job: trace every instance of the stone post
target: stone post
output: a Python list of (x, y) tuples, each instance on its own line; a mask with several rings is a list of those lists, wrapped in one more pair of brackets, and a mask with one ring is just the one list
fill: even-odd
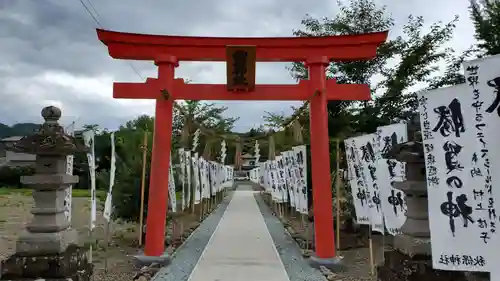
[(401, 162), (406, 162), (406, 181), (393, 183), (394, 188), (401, 190), (406, 194), (407, 214), (407, 219), (405, 223), (401, 228), (402, 234), (394, 237), (393, 244), (393, 248), (384, 252), (384, 256), (385, 264), (378, 266), (378, 279), (385, 281), (459, 281), (466, 280), (463, 272), (436, 270), (432, 268), (430, 235), (428, 214), (427, 189), (425, 163), (423, 146), (419, 130), (420, 123), (418, 117), (408, 124), (408, 142), (399, 144), (394, 147), (383, 157), (387, 159), (394, 159)]
[(31, 176), (25, 176), (21, 178), (21, 183), (31, 187), (33, 191), (34, 205), (31, 211), (33, 218), (19, 235), (16, 245), (16, 253), (1, 263), (0, 280), (36, 280), (34, 279), (85, 281), (89, 280), (92, 273), (92, 266), (88, 263), (86, 250), (77, 245), (77, 232), (71, 228), (70, 221), (65, 215), (66, 206), (65, 202), (66, 192), (70, 185), (78, 183), (78, 176), (66, 174), (66, 156), (85, 151), (85, 147), (76, 143), (73, 137), (64, 133), (64, 129), (57, 123), (61, 116), (60, 108), (50, 106), (44, 108), (41, 113), (45, 121), (34, 135), (24, 138), (8, 149), (18, 152), (36, 154), (36, 173)]

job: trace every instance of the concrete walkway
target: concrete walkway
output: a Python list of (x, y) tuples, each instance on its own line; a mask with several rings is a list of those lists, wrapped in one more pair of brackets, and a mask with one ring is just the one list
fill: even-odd
[(190, 276), (189, 281), (270, 281), (290, 281), (258, 206), (255, 200), (253, 191), (241, 190), (245, 189), (242, 185), (235, 193), (231, 201)]

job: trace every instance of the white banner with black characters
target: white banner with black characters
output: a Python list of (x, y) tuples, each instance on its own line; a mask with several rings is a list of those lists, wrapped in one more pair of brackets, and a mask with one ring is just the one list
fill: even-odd
[(291, 168), (292, 178), (294, 190), (294, 194), (295, 208), (297, 212), (301, 212), (301, 207), (302, 197), (302, 185), (301, 174), (295, 151), (294, 151), (292, 147), (291, 156)]
[(269, 160), (268, 159), (265, 163), (265, 168), (263, 173), (264, 175), (264, 184), (266, 191), (272, 195), (271, 177), (271, 161)]
[(206, 199), (210, 198), (210, 189), (209, 174), (209, 170), (208, 163), (202, 156), (201, 158), (200, 156), (198, 166), (199, 164), (200, 179), (202, 194), (202, 199)]
[(285, 183), (285, 182), (284, 161), (282, 156), (276, 156), (277, 173), (278, 187), (278, 191), (280, 198), (280, 203), (284, 203), (288, 202), (288, 196)]
[(297, 183), (299, 186), (299, 193), (297, 199), (298, 199), (299, 211), (302, 214), (308, 214), (309, 210), (308, 209), (308, 189), (307, 182), (308, 184), (307, 173), (307, 151), (305, 145), (299, 145), (301, 146), (296, 146), (292, 148), (294, 153), (295, 160), (297, 164), (299, 178), (297, 179)]
[(217, 181), (218, 189), (217, 189), (219, 192), (223, 190), (224, 186), (223, 185), (225, 176), (224, 175), (224, 169), (223, 164), (216, 162), (217, 172)]
[(396, 189), (392, 187), (392, 182), (400, 182), (404, 180), (406, 176), (405, 167), (405, 163), (397, 161), (393, 159), (386, 159), (382, 156), (390, 151), (394, 145), (408, 141), (407, 130), (407, 125), (404, 123), (399, 123), (386, 126), (378, 127), (375, 136), (375, 154), (377, 170), (376, 171), (377, 183), (379, 187), (385, 226), (390, 235), (397, 235), (401, 233), (401, 228), (406, 220), (406, 208), (405, 195), (403, 191)]
[(258, 181), (258, 168), (255, 168), (249, 171), (249, 177), (250, 181), (255, 182), (253, 183), (257, 183)]
[(169, 171), (168, 194), (172, 212), (176, 212), (177, 210), (176, 188), (174, 176), (174, 171), (172, 163), (172, 157), (170, 157)]
[(377, 173), (378, 168), (375, 155), (376, 149), (375, 145), (376, 139), (376, 134), (368, 134), (349, 139), (350, 143), (350, 149), (353, 149), (356, 154), (356, 161), (353, 167), (355, 173), (357, 172), (356, 177), (356, 184), (359, 184), (359, 180), (363, 181), (365, 188), (359, 187), (354, 199), (362, 204), (367, 204), (369, 211), (369, 220), (373, 231), (384, 233), (384, 224), (382, 208), (380, 184), (378, 180)]
[(216, 169), (215, 162), (211, 161), (208, 161), (209, 170), (210, 180), (210, 196), (215, 196), (217, 191), (216, 188), (217, 188), (216, 183)]
[(190, 207), (191, 201), (191, 192), (192, 188), (191, 173), (191, 151), (189, 150), (185, 150), (184, 153), (184, 162), (186, 169), (185, 167), (186, 195), (186, 207)]
[(293, 169), (292, 165), (293, 151), (286, 151), (282, 153), (285, 160), (285, 177), (287, 189), (289, 197), (290, 205), (292, 208), (296, 208), (295, 199), (296, 196), (294, 190), (295, 192), (295, 183), (293, 180), (293, 175), (292, 171)]
[(260, 162), (259, 165), (259, 183), (266, 191), (265, 176), (266, 162)]
[(91, 205), (90, 212), (90, 222), (89, 226), (91, 231), (96, 226), (97, 212), (96, 184), (96, 175), (95, 171), (96, 167), (95, 162), (95, 135), (93, 130), (89, 130), (82, 133), (85, 145), (89, 150), (86, 155), (87, 155), (90, 179), (90, 190), (91, 196), (90, 201)]
[(370, 225), (371, 210), (368, 203), (370, 195), (370, 190), (367, 185), (364, 178), (364, 170), (361, 165), (358, 154), (358, 146), (357, 141), (353, 138), (344, 140), (348, 167), (348, 179), (351, 190), (356, 216), (357, 224)]
[(199, 161), (198, 153), (196, 151), (193, 155), (192, 160), (193, 174), (195, 189), (194, 187), (195, 192), (194, 197), (194, 204), (200, 204), (202, 196), (202, 188), (200, 176)]
[(491, 272), (491, 280), (498, 280), (499, 275), (498, 264), (498, 254), (495, 250), (500, 248), (500, 238), (495, 230), (498, 219), (496, 212), (496, 202), (500, 200), (500, 190), (492, 188), (500, 183), (500, 176), (498, 172), (500, 168), (500, 146), (498, 146), (500, 121), (500, 54), (482, 59), (475, 60), (464, 63), (467, 89), (467, 96), (471, 99), (469, 107), (473, 107), (474, 121), (472, 125), (476, 143), (475, 158), (476, 162), (470, 173), (475, 175), (475, 179), (473, 192), (474, 200), (477, 200), (476, 209), (478, 213), (477, 222), (482, 229), (480, 236), (482, 240), (489, 240), (490, 242), (484, 242), (489, 251), (485, 252), (487, 262), (486, 267)]
[(234, 167), (227, 165), (226, 167), (228, 182), (229, 182), (228, 186), (231, 187), (233, 186), (234, 182)]
[(115, 138), (115, 134), (113, 131), (110, 136), (111, 149), (110, 164), (110, 171), (109, 173), (110, 175), (108, 192), (107, 194), (104, 207), (103, 216), (108, 222), (111, 218), (112, 213), (113, 209), (112, 195), (113, 187), (115, 182), (116, 170), (116, 155)]
[(487, 186), (491, 185), (491, 181), (486, 179), (488, 174), (489, 164), (485, 162), (485, 156), (478, 133), (478, 119), (476, 110), (473, 105), (473, 97), (472, 92), (466, 84), (419, 93), (418, 97), (424, 149), (428, 194), (428, 208), (432, 250), (433, 268), (444, 270), (475, 271), (485, 271), (494, 256), (487, 254), (496, 251), (491, 242), (491, 237), (496, 237), (492, 224), (496, 224), (496, 218), (492, 218), (488, 200)]
[(281, 203), (282, 196), (281, 195), (278, 186), (279, 182), (278, 180), (277, 161), (275, 160), (271, 160), (270, 163), (270, 174), (269, 172), (272, 192), (272, 197), (274, 202)]
[[(64, 214), (71, 226), (72, 214), (72, 190), (73, 186), (69, 185), (65, 192), (66, 192), (65, 198), (64, 202), (65, 210)], [(74, 155), (67, 155), (66, 158), (66, 174), (71, 175), (73, 175), (74, 161)], [(73, 122), (73, 124), (69, 126), (66, 130), (66, 134), (74, 137), (74, 130), (75, 125)]]
[(185, 159), (184, 148), (179, 148), (178, 151), (179, 164), (180, 172), (178, 179), (181, 183), (182, 189), (182, 203), (181, 207), (184, 211), (187, 206), (187, 200), (186, 175), (186, 170)]

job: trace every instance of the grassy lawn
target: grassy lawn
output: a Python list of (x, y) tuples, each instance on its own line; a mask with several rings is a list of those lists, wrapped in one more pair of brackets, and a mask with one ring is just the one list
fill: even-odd
[[(0, 187), (0, 196), (4, 195), (19, 194), (25, 195), (27, 196), (31, 196), (32, 192), (32, 190), (27, 188), (16, 188)], [(90, 197), (90, 190), (74, 189), (72, 191), (73, 197)], [(106, 195), (106, 191), (101, 190), (97, 190), (97, 192), (96, 196), (101, 199), (105, 199)]]

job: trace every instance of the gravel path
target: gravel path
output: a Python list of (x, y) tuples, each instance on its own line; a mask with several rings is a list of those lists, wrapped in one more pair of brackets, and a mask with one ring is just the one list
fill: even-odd
[(175, 252), (172, 257), (172, 263), (167, 267), (162, 268), (151, 280), (154, 281), (187, 281), (190, 275), (208, 242), (212, 234), (215, 230), (227, 207), (232, 198), (233, 191), (228, 191), (228, 194), (220, 204), (216, 210), (210, 214), (183, 244)]

